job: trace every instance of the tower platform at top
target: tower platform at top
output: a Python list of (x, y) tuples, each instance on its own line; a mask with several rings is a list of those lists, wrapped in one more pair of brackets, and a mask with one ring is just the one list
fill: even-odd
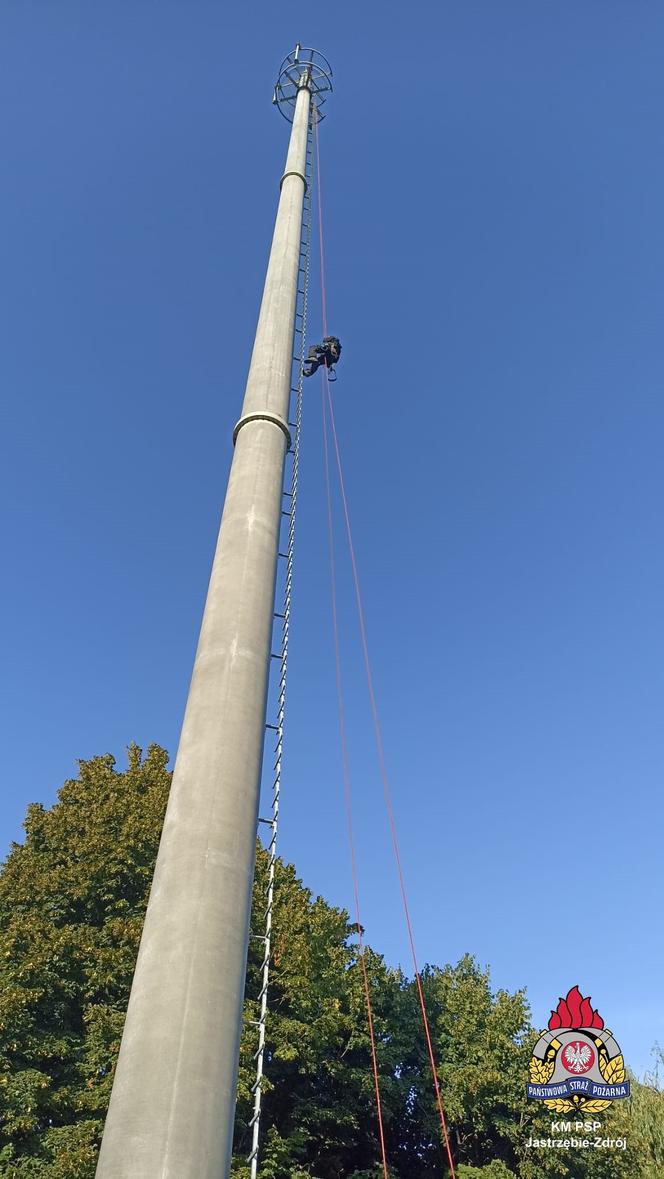
[(311, 105), (316, 110), (319, 122), (325, 117), (322, 108), (326, 102), (327, 94), (332, 91), (332, 68), (324, 55), (312, 48), (304, 48), (298, 43), (293, 51), (286, 56), (281, 64), (274, 90), (273, 102), (288, 122), (292, 122), (297, 93), (306, 77), (311, 93)]

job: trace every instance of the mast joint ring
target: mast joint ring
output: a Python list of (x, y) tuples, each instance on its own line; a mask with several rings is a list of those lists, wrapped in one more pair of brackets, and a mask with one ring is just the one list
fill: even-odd
[(308, 183), (304, 174), (297, 170), (290, 170), (285, 172), (281, 178), (279, 187), (281, 192), (284, 181), (290, 176), (298, 176), (303, 182), (305, 195), (308, 190)]
[(235, 445), (238, 435), (242, 427), (253, 421), (269, 421), (276, 425), (281, 429), (285, 436), (288, 450), (291, 448), (291, 434), (285, 421), (277, 415), (269, 412), (254, 412), (246, 415), (240, 418), (233, 431), (233, 445)]

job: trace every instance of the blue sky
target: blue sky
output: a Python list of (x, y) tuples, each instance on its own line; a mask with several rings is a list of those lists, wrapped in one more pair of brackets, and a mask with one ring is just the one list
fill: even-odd
[[(28, 801), (50, 802), (78, 759), (111, 750), (122, 764), (129, 741), (176, 747), (255, 324), (288, 128), (269, 103), (277, 65), (297, 39), (321, 48), (333, 62), (336, 88), (321, 135), (331, 326), (345, 346), (335, 396), (388, 760), (420, 959), (443, 964), (470, 950), (491, 967), (495, 986), (527, 986), (536, 1024), (575, 982), (596, 1004), (638, 1072), (664, 1030), (661, 870), (664, 669), (662, 528), (663, 98), (664, 12), (653, 2), (482, 0), (449, 3), (232, 6), (200, 2), (14, 3), (0, 14), (2, 298), (2, 643), (4, 788), (0, 816), (1, 847), (18, 837)], [(311, 888), (337, 904), (351, 903), (336, 724), (318, 384), (307, 386), (281, 848)], [(394, 963), (409, 961), (372, 743), (347, 564), (340, 547), (341, 611), (364, 918), (370, 941)]]

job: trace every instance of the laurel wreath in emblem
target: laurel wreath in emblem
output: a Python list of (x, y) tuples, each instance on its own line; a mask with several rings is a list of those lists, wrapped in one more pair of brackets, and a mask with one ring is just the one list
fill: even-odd
[[(580, 1094), (576, 1094), (570, 1099), (547, 1099), (542, 1103), (548, 1108), (559, 1115), (573, 1110), (581, 1110), (589, 1114), (599, 1113), (611, 1104), (610, 1100), (586, 1098)], [(605, 1083), (615, 1085), (625, 1081), (625, 1065), (621, 1052), (610, 1059), (605, 1046), (601, 1044), (598, 1055), (599, 1068)], [(529, 1066), (530, 1083), (542, 1085), (547, 1084), (552, 1077), (555, 1067), (555, 1052), (550, 1057), (542, 1060), (532, 1055)]]

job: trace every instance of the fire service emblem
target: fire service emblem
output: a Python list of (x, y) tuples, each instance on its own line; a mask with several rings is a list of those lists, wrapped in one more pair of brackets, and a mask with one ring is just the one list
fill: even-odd
[(614, 1100), (629, 1097), (630, 1085), (626, 1079), (624, 1061), (618, 1044), (599, 1014), (575, 986), (559, 1002), (534, 1048), (529, 1068), (528, 1098), (543, 1101), (545, 1106), (558, 1114), (574, 1111), (583, 1111), (588, 1114), (599, 1113)]

